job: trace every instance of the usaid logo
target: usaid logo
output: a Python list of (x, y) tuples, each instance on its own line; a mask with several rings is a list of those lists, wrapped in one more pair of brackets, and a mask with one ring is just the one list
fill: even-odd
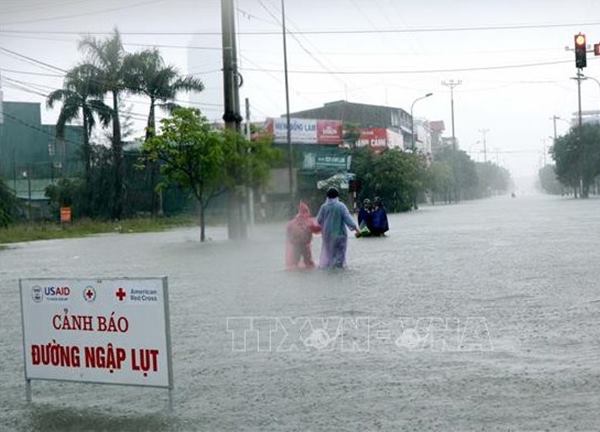
[(39, 286), (33, 286), (32, 291), (32, 298), (34, 302), (38, 303), (42, 301), (43, 299), (43, 291), (41, 287)]
[(62, 286), (46, 286), (43, 290), (43, 294), (47, 299), (49, 301), (67, 301), (71, 291), (68, 286), (60, 287)]

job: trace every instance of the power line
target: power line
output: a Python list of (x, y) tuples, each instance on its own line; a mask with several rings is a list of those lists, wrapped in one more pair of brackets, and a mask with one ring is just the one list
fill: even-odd
[[(63, 2), (58, 3), (54, 2), (49, 3), (47, 0), (45, 0), (38, 3), (30, 4), (31, 8), (25, 8), (21, 5), (17, 7), (5, 9), (4, 7), (2, 11), (4, 15), (16, 12), (21, 14), (24, 13), (37, 12), (41, 10), (52, 8), (56, 8), (57, 6), (61, 6), (74, 3), (84, 3), (90, 0), (71, 0)], [(20, 3), (21, 1), (17, 2)]]
[[(496, 70), (533, 67), (572, 63), (572, 60), (559, 60), (533, 63), (507, 65), (485, 66), (477, 67), (459, 68), (411, 70), (357, 71), (333, 71), (311, 70), (289, 70), (288, 73), (305, 74), (328, 74), (351, 75), (377, 75), (400, 74), (416, 74), (435, 73), (458, 72), (463, 72), (489, 70)], [(281, 70), (275, 69), (263, 69), (241, 68), (248, 71), (267, 72), (281, 72)]]
[[(600, 25), (600, 22), (580, 22), (558, 23), (534, 24), (518, 24), (475, 26), (443, 27), (425, 27), (403, 28), (375, 29), (329, 29), (296, 31), (295, 34), (314, 35), (358, 34), (399, 33), (465, 32), (476, 31), (489, 31), (539, 29), (573, 27), (581, 27), (596, 26)], [(95, 32), (87, 30), (77, 31), (21, 30), (3, 30), (0, 33), (58, 34), (75, 34), (108, 35), (113, 33), (108, 31)], [(121, 32), (122, 35), (156, 35), (179, 36), (195, 35), (220, 36), (221, 31), (206, 31), (202, 32)], [(280, 35), (279, 31), (248, 31), (239, 33), (246, 35)]]
[[(44, 88), (50, 91), (58, 90), (58, 88), (25, 81), (12, 79), (7, 77), (2, 78), (7, 81), (6, 85), (20, 90), (47, 98), (49, 94), (41, 92), (40, 88)], [(222, 108), (222, 104), (207, 103), (186, 101), (179, 99), (173, 99), (173, 101), (185, 104), (200, 106), (204, 110), (208, 111), (215, 110), (218, 108)], [(150, 105), (150, 101), (134, 100), (130, 98), (121, 97), (120, 100), (123, 102), (138, 104)], [(145, 114), (131, 112), (133, 114), (142, 117), (146, 121), (147, 115)]]
[(8, 49), (3, 47), (0, 47), (0, 51), (10, 54), (17, 57), (39, 65), (45, 66), (45, 67), (50, 69), (55, 70), (62, 72), (67, 72), (67, 70), (55, 66), (44, 62), (25, 55), (19, 53)]
[[(37, 126), (27, 122), (9, 113), (5, 112), (2, 114), (7, 118), (33, 130), (35, 130), (48, 136), (56, 139), (56, 136), (48, 131)], [(64, 138), (64, 141), (73, 144), (77, 145), (81, 145), (83, 143), (74, 141)]]
[[(29, 62), (42, 65), (47, 68), (59, 70), (63, 72), (68, 72), (65, 70), (44, 62), (42, 62), (36, 59), (5, 48), (0, 47), (0, 51), (5, 51), (11, 54), (20, 58), (24, 59)], [(194, 103), (200, 106), (202, 105), (213, 106), (220, 106), (219, 104), (203, 103)], [(20, 81), (23, 83), (31, 85), (35, 85), (35, 83)], [(177, 102), (182, 102), (187, 103), (179, 99), (173, 99)], [(50, 87), (46, 87), (53, 90), (57, 90), (57, 88)], [(94, 80), (97, 82), (101, 83), (101, 80)], [(58, 76), (57, 74), (52, 76)], [(13, 79), (13, 81), (19, 81)], [(7, 70), (5, 69), (0, 69), (1, 70)], [(42, 96), (47, 96), (46, 94)]]
[[(128, 42), (121, 42), (125, 46), (134, 46), (154, 48), (184, 49), (203, 50), (210, 50), (221, 51), (223, 47), (197, 46), (176, 45), (170, 44), (148, 44)], [(0, 37), (6, 37), (23, 39), (38, 40), (49, 42), (77, 43), (77, 41), (72, 39), (60, 39), (43, 37), (27, 36), (8, 34), (3, 34), (0, 31)]]
[(20, 74), (29, 75), (42, 76), (51, 77), (64, 78), (64, 75), (60, 74), (54, 74), (38, 72), (26, 71), (3, 68), (0, 68), (0, 71), (3, 72)]
[(20, 24), (27, 24), (39, 22), (43, 22), (60, 20), (101, 14), (116, 11), (138, 7), (161, 2), (166, 0), (152, 0), (148, 1), (139, 2), (134, 4), (117, 7), (110, 8), (102, 10), (66, 15), (33, 19), (9, 22), (0, 23), (0, 25), (4, 26), (8, 25), (8, 26)]

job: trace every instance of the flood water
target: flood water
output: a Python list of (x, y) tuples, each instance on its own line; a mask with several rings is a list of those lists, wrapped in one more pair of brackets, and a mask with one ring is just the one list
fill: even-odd
[[(565, 198), (533, 197), (502, 197), (450, 206), (425, 207), (416, 212), (390, 216), (391, 233), (384, 239), (349, 239), (349, 270), (338, 272), (283, 272), (283, 223), (257, 227), (246, 244), (224, 242), (224, 228), (209, 228), (210, 243), (199, 244), (197, 228), (162, 233), (114, 235), (19, 244), (0, 252), (0, 431), (88, 431), (393, 430), (597, 430), (600, 424), (600, 246), (600, 199), (580, 201)], [(167, 393), (159, 389), (34, 381), (32, 405), (25, 402), (18, 279), (28, 277), (99, 277), (168, 275), (175, 387), (173, 415), (167, 412)], [(244, 343), (227, 328), (253, 318), (285, 327), (290, 340), (276, 332), (271, 345), (249, 333)], [(363, 323), (345, 331), (345, 345), (333, 341), (326, 348), (317, 341), (302, 346), (309, 321), (312, 330), (327, 322)], [(427, 339), (426, 319), (465, 327), (467, 338), (454, 339), (441, 332)], [(318, 256), (319, 238), (312, 245)]]

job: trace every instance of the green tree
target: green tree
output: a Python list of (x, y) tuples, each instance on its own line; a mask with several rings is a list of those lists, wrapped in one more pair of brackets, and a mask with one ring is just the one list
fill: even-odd
[[(62, 101), (62, 107), (56, 125), (56, 134), (58, 139), (64, 139), (66, 124), (81, 116), (83, 124), (83, 153), (85, 182), (88, 189), (88, 198), (85, 206), (88, 207), (92, 192), (90, 187), (91, 179), (91, 151), (90, 138), (92, 131), (96, 124), (96, 116), (103, 126), (107, 126), (111, 119), (111, 110), (102, 100), (97, 98), (101, 91), (101, 86), (95, 68), (87, 64), (81, 64), (67, 72), (62, 89), (55, 90), (47, 97), (47, 104), (51, 109), (57, 101)], [(87, 212), (87, 208), (83, 211)]]
[(359, 199), (370, 198), (377, 196), (382, 198), (390, 211), (407, 211), (416, 206), (417, 196), (424, 191), (427, 181), (426, 163), (423, 157), (417, 154), (403, 152), (395, 149), (391, 149), (378, 154), (366, 147), (358, 149), (353, 152), (352, 169), (361, 185)]
[(0, 227), (5, 227), (15, 220), (17, 216), (18, 204), (17, 200), (13, 193), (9, 189), (3, 181), (4, 180), (0, 179)]
[(564, 187), (559, 181), (557, 177), (554, 165), (547, 165), (538, 170), (538, 180), (537, 185), (543, 192), (556, 195), (564, 193)]
[(558, 138), (551, 149), (551, 153), (556, 164), (556, 173), (559, 181), (565, 185), (573, 188), (577, 197), (578, 190), (582, 198), (588, 198), (590, 186), (593, 182), (595, 177), (600, 174), (600, 125), (591, 124), (587, 124), (579, 128), (573, 128), (565, 135)]
[(262, 185), (268, 178), (269, 168), (277, 154), (271, 147), (269, 141), (248, 142), (242, 135), (229, 131), (215, 131), (197, 109), (179, 108), (174, 111), (172, 117), (161, 120), (161, 133), (145, 142), (144, 147), (151, 161), (160, 161), (162, 173), (166, 182), (173, 183), (190, 191), (198, 202), (200, 215), (201, 241), (205, 241), (205, 210), (215, 197), (240, 185)]
[(103, 40), (90, 36), (86, 36), (80, 41), (79, 46), (88, 56), (90, 67), (94, 67), (94, 73), (100, 86), (99, 96), (110, 92), (112, 96), (112, 146), (114, 177), (114, 196), (111, 214), (114, 219), (120, 219), (123, 211), (123, 154), (121, 130), (119, 115), (119, 96), (127, 90), (125, 62), (127, 55), (123, 48), (119, 32), (115, 29), (112, 36)]
[(510, 173), (504, 168), (490, 162), (481, 163), (477, 161), (475, 164), (478, 182), (477, 189), (477, 194), (475, 198), (487, 197), (495, 194), (507, 192), (512, 183), (511, 182)]
[(428, 167), (428, 188), (431, 193), (432, 203), (435, 203), (436, 197), (442, 197), (442, 199), (448, 201), (453, 182), (452, 175), (452, 168), (445, 162), (435, 161)]
[(441, 148), (436, 157), (437, 161), (446, 163), (450, 167), (452, 175), (452, 179), (450, 187), (449, 201), (458, 201), (462, 199), (472, 199), (477, 198), (477, 187), (479, 183), (475, 163), (468, 155), (467, 153), (461, 150), (454, 150), (451, 146)]
[(344, 134), (343, 138), (344, 142), (350, 143), (351, 148), (356, 148), (358, 140), (360, 139), (361, 134), (360, 129), (358, 124), (352, 123), (345, 123), (344, 126)]
[[(145, 95), (149, 98), (150, 104), (145, 136), (145, 141), (156, 135), (156, 117), (155, 113), (157, 105), (172, 112), (178, 105), (174, 101), (179, 91), (202, 91), (204, 86), (201, 80), (190, 75), (186, 76), (181, 76), (175, 67), (166, 65), (161, 55), (157, 49), (143, 51), (128, 56), (125, 60), (126, 81), (128, 87), (132, 92)], [(162, 191), (157, 190), (152, 200), (152, 211), (162, 213)], [(150, 167), (153, 184), (157, 181), (159, 168), (156, 162)]]

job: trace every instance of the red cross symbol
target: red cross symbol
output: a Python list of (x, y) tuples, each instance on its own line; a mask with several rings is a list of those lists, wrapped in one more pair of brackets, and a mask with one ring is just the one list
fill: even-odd
[(117, 298), (118, 296), (119, 301), (123, 301), (123, 300), (126, 296), (126, 292), (122, 289), (124, 288), (119, 288), (116, 293)]
[(94, 295), (94, 294), (92, 290), (88, 289), (86, 293), (86, 295), (90, 300)]

